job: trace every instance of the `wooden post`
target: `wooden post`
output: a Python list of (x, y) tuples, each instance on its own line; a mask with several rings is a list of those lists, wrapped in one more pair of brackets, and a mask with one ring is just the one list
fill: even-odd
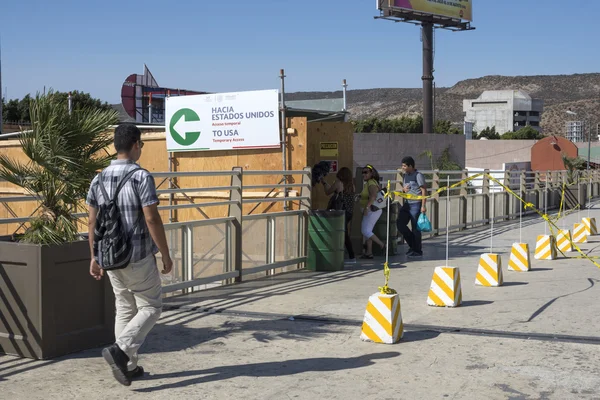
[(397, 169), (396, 177), (395, 178), (396, 182), (394, 191), (398, 192), (402, 192), (403, 190), (403, 176), (402, 171), (401, 169)]
[(242, 213), (243, 206), (242, 202), (243, 196), (242, 190), (243, 174), (243, 168), (239, 167), (233, 167), (232, 170), (237, 173), (231, 176), (231, 186), (236, 188), (230, 190), (230, 201), (235, 201), (235, 203), (229, 205), (229, 209), (228, 216), (235, 218), (227, 226), (232, 228), (226, 230), (226, 242), (229, 246), (228, 254), (227, 273), (234, 270), (238, 272), (238, 276), (235, 278), (235, 282), (242, 282)]

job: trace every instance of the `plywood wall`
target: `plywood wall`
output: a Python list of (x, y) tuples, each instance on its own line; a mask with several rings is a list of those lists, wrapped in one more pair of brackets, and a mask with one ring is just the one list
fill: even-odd
[[(338, 143), (339, 154), (336, 159), (340, 168), (344, 166), (353, 166), (353, 137), (351, 124), (327, 122), (308, 123), (306, 118), (297, 117), (287, 119), (286, 163), (288, 170), (300, 171), (307, 166), (311, 166), (322, 160), (330, 160), (332, 157), (320, 157), (320, 143), (330, 141)], [(257, 149), (251, 150), (189, 152), (173, 153), (172, 172), (210, 171), (228, 171), (235, 167), (241, 167), (244, 171), (263, 170), (281, 171), (283, 166), (281, 149)], [(228, 206), (202, 207), (203, 203), (229, 200), (229, 191), (217, 187), (230, 186), (231, 178), (227, 176), (209, 176), (176, 178), (175, 183), (182, 188), (209, 187), (218, 188), (211, 192), (191, 193), (175, 196), (174, 204), (198, 204), (198, 208), (173, 211), (173, 222), (223, 217), (228, 215)], [(165, 132), (143, 132), (142, 140), (145, 144), (139, 164), (153, 173), (169, 171), (169, 154), (166, 148)], [(15, 216), (0, 203), (0, 219), (17, 217), (27, 217), (35, 211), (38, 205), (34, 201), (8, 203)], [(29, 161), (22, 151), (19, 140), (0, 141), (0, 153), (24, 163)], [(282, 211), (283, 203), (254, 203), (244, 204), (243, 209), (244, 215)], [(245, 186), (254, 185), (275, 185), (282, 183), (282, 175), (271, 175), (245, 176), (243, 180)], [(260, 199), (266, 197), (281, 197), (283, 193), (278, 189), (270, 193), (270, 187), (261, 189), (245, 189), (243, 199)], [(28, 194), (21, 189), (6, 182), (0, 182), (0, 196), (20, 196)], [(328, 201), (320, 186), (313, 190), (313, 208), (324, 208)], [(20, 224), (0, 224), (0, 235), (12, 234)], [(162, 178), (155, 178), (158, 189), (165, 189), (169, 187), (168, 181)], [(302, 175), (295, 175), (288, 178), (288, 183), (298, 184), (302, 182)], [(291, 188), (289, 197), (299, 196), (301, 187)], [(169, 195), (161, 195), (161, 205), (169, 205)], [(170, 213), (164, 210), (161, 214), (165, 222), (169, 221)], [(292, 209), (298, 209), (299, 203), (291, 201)], [(83, 218), (81, 229), (86, 230), (87, 221)], [(114, 151), (111, 145), (110, 152)]]
[[(309, 122), (307, 132), (307, 157), (308, 165), (312, 166), (321, 161), (337, 161), (338, 166), (338, 170), (343, 167), (347, 167), (353, 170), (353, 127), (351, 123), (341, 122)], [(313, 189), (312, 194), (312, 209), (322, 209), (326, 207), (329, 199), (325, 194), (321, 184)], [(321, 143), (332, 142), (337, 143), (338, 155), (334, 157), (327, 154), (321, 151)], [(326, 179), (330, 184), (335, 180), (335, 173), (329, 175)]]
[[(244, 171), (261, 170), (279, 171), (283, 169), (282, 153), (281, 149), (256, 149), (248, 150), (189, 152), (173, 153), (172, 166), (173, 172), (212, 171), (230, 170), (234, 167), (241, 167)], [(174, 221), (184, 221), (228, 216), (228, 206), (202, 207), (202, 203), (229, 200), (229, 190), (216, 190), (210, 192), (190, 193), (185, 196), (176, 194), (174, 204), (199, 204), (198, 208), (178, 210), (173, 213)], [(166, 148), (165, 132), (143, 132), (142, 139), (145, 144), (139, 164), (151, 172), (169, 172), (169, 154)], [(307, 125), (306, 118), (292, 118), (287, 121), (288, 127), (293, 129), (287, 136), (287, 169), (302, 170), (307, 164)], [(182, 188), (231, 186), (231, 178), (227, 176), (213, 176), (209, 177), (192, 177), (176, 178), (175, 183)], [(19, 140), (0, 141), (0, 153), (24, 163), (28, 163), (28, 158), (23, 154)], [(283, 203), (250, 203), (243, 206), (244, 214), (282, 211)], [(282, 175), (269, 175), (247, 176), (243, 178), (244, 185), (275, 185), (282, 183)], [(8, 205), (17, 217), (26, 217), (32, 214), (38, 205), (34, 202), (15, 202)], [(244, 199), (260, 199), (266, 197), (281, 197), (282, 192), (278, 189), (270, 193), (270, 188), (244, 190)], [(0, 182), (0, 196), (20, 196), (28, 194), (21, 189), (7, 182)], [(12, 234), (20, 224), (0, 224), (0, 235)], [(0, 204), (0, 219), (15, 217), (4, 205)], [(155, 178), (158, 189), (168, 189), (169, 183), (163, 178)], [(290, 183), (301, 183), (301, 175), (296, 175), (289, 178)], [(300, 187), (290, 189), (290, 197), (299, 196)], [(160, 205), (168, 205), (169, 201), (168, 195), (162, 195)], [(169, 211), (160, 212), (165, 222), (169, 221)], [(299, 204), (292, 201), (292, 205), (296, 210)], [(88, 223), (83, 219), (82, 224)], [(115, 151), (112, 147), (108, 151)]]

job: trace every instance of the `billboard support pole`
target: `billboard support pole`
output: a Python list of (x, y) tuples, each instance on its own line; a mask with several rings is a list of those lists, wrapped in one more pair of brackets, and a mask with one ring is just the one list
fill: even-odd
[[(286, 148), (286, 118), (285, 95), (285, 78), (284, 69), (280, 69), (281, 89), (281, 100), (280, 104), (281, 118), (281, 140), (282, 154), (283, 172), (287, 171)], [(287, 211), (288, 209), (287, 201), (284, 201), (284, 211)], [(284, 198), (287, 198), (287, 186), (284, 189)], [(287, 183), (287, 177), (285, 174), (283, 177), (285, 183)]]
[(422, 78), (423, 84), (423, 133), (433, 133), (433, 61), (433, 24), (429, 22), (422, 22), (422, 29), (423, 55), (423, 74)]

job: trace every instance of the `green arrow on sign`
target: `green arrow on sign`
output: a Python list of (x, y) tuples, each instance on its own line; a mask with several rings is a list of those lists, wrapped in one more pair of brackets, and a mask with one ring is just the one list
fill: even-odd
[(189, 146), (196, 142), (200, 136), (200, 118), (196, 112), (188, 108), (183, 108), (174, 113), (171, 119), (169, 129), (172, 137), (180, 146)]

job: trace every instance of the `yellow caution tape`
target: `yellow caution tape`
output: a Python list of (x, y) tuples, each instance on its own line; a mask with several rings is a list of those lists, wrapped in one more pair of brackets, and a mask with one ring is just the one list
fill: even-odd
[[(387, 260), (384, 264), (384, 275), (385, 281), (384, 286), (378, 288), (381, 294), (385, 294), (389, 295), (398, 293), (396, 291), (388, 286), (390, 274), (390, 269)], [(387, 190), (385, 194), (385, 199), (393, 199), (393, 194), (391, 190), (391, 183), (388, 179), (387, 186)], [(386, 252), (389, 251), (389, 242), (386, 248)], [(386, 238), (386, 241), (390, 239)], [(389, 208), (389, 201), (388, 206)]]
[[(511, 189), (489, 174), (485, 173), (479, 173), (462, 180), (448, 187), (441, 188), (427, 196), (417, 195), (395, 191), (390, 193), (390, 181), (388, 181), (388, 191), (387, 196), (395, 195), (410, 200), (417, 200), (430, 199), (448, 190), (463, 186), (468, 182), (482, 177), (486, 177), (504, 189), (508, 193), (516, 198), (524, 205), (524, 209), (530, 209), (534, 211), (538, 214), (549, 224), (551, 232), (554, 236), (555, 230), (559, 229), (556, 224), (559, 220), (580, 210), (580, 204), (567, 212), (563, 212), (564, 206), (564, 199), (567, 184), (563, 183), (561, 194), (561, 200), (557, 217), (551, 217), (535, 208), (533, 203), (527, 202), (523, 199)], [(600, 269), (600, 264), (596, 263), (592, 258), (600, 258), (600, 257), (591, 257), (586, 254), (574, 243), (570, 239), (571, 245), (582, 255), (578, 257), (568, 257), (571, 258), (577, 258), (586, 259), (590, 261)], [(591, 177), (580, 179), (580, 182), (592, 181)]]
[[(549, 226), (550, 230), (552, 236), (556, 236), (555, 232), (559, 230), (558, 226), (556, 226), (555, 221), (550, 220), (547, 215), (536, 209), (531, 203), (527, 203), (519, 196), (510, 189), (493, 177), (488, 174), (488, 178), (496, 183), (503, 188), (510, 194), (526, 205), (526, 207), (530, 205), (532, 209), (546, 220)], [(580, 255), (578, 258), (582, 259), (586, 259), (591, 262), (597, 267), (600, 268), (600, 264), (596, 262), (589, 256), (582, 251), (579, 246), (570, 239), (568, 240)], [(576, 257), (567, 257), (570, 258), (574, 258)], [(563, 255), (565, 254), (561, 252)]]
[(384, 262), (384, 271), (385, 283), (383, 287), (379, 287), (379, 290), (381, 294), (387, 294), (389, 295), (398, 293), (393, 289), (388, 287), (388, 285), (390, 273), (388, 262)]
[[(530, 209), (534, 211), (544, 219), (548, 224), (552, 236), (556, 236), (556, 233), (559, 229), (556, 224), (560, 219), (580, 210), (579, 204), (568, 212), (562, 212), (564, 205), (564, 198), (567, 184), (563, 183), (561, 194), (561, 199), (558, 213), (556, 217), (551, 217), (537, 209), (533, 203), (527, 202), (523, 199), (511, 189), (489, 174), (485, 173), (478, 173), (447, 187), (441, 188), (427, 196), (415, 195), (408, 193), (395, 191), (391, 191), (391, 183), (388, 179), (387, 186), (387, 190), (385, 194), (385, 198), (391, 198), (395, 195), (408, 200), (415, 200), (432, 199), (434, 196), (449, 190), (462, 186), (468, 182), (485, 176), (486, 177), (501, 187), (508, 193), (513, 196), (523, 204), (525, 210)], [(575, 259), (585, 259), (593, 263), (596, 267), (600, 268), (600, 264), (593, 259), (600, 259), (598, 256), (590, 256), (584, 253), (571, 238), (568, 239), (572, 246), (580, 255), (575, 257), (567, 257), (559, 248), (559, 252), (566, 258)], [(384, 272), (385, 282), (384, 286), (378, 288), (381, 294), (396, 294), (397, 292), (393, 289), (388, 287), (390, 272), (387, 260), (384, 264)], [(590, 182), (593, 180), (588, 178)]]

